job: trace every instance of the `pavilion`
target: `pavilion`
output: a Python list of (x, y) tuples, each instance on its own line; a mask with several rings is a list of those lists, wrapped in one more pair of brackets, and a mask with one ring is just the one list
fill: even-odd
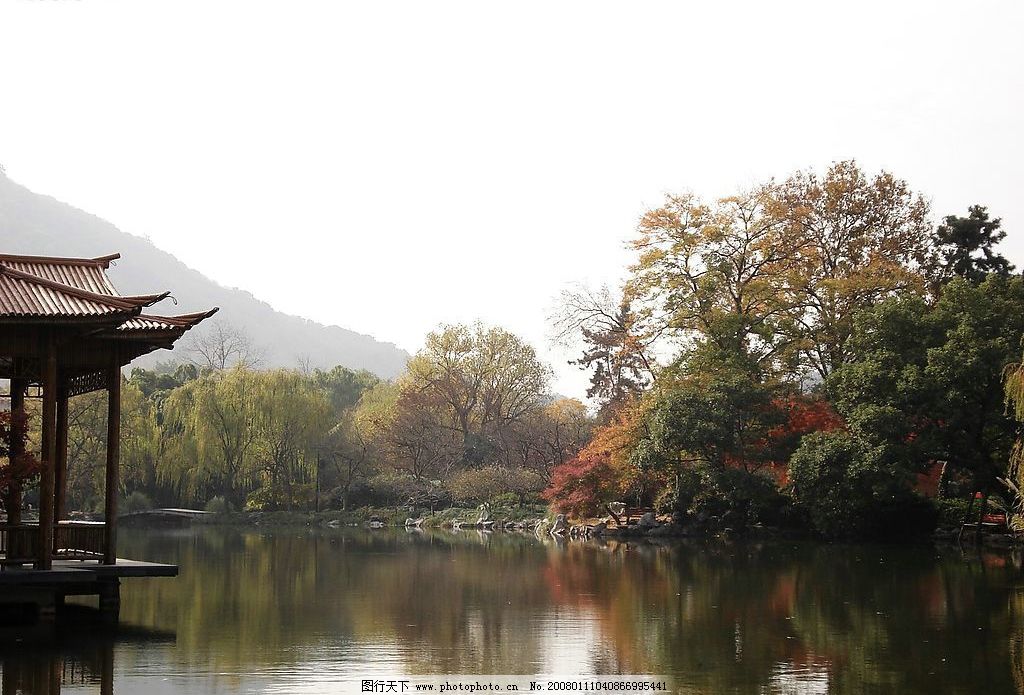
[[(116, 525), (119, 488), (120, 394), (123, 367), (137, 357), (162, 348), (170, 349), (182, 335), (218, 310), (169, 317), (150, 315), (143, 310), (169, 296), (168, 292), (127, 297), (119, 294), (105, 272), (120, 254), (86, 259), (0, 254), (0, 379), (9, 379), (11, 419), (10, 462), (22, 453), (24, 438), (18, 430), (25, 426), (25, 397), (42, 398), (41, 421), (38, 524), (22, 523), (21, 490), (11, 484), (4, 499), (8, 519), (0, 528), (0, 583), (38, 581), (41, 572), (56, 579), (70, 571), (90, 571), (98, 577), (133, 576), (144, 562), (118, 561), (116, 551)], [(71, 397), (103, 389), (109, 391), (108, 403), (104, 522), (70, 522), (67, 509), (68, 403)], [(71, 583), (81, 583), (83, 577), (77, 574)], [(74, 559), (74, 566), (63, 562)]]

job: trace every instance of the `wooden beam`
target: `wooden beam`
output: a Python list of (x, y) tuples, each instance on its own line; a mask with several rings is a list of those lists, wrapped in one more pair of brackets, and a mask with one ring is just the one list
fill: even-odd
[(119, 483), (121, 376), (119, 360), (115, 358), (109, 368), (107, 389), (108, 393), (107, 441), (105, 506), (105, 549), (104, 564), (116, 564), (116, 529)]
[(68, 420), (69, 398), (66, 384), (61, 384), (58, 390), (58, 395), (56, 407), (56, 459), (55, 472), (56, 518), (58, 522), (67, 518), (67, 477), (68, 455)]
[(56, 429), (55, 425), (57, 394), (57, 360), (54, 339), (50, 335), (45, 342), (42, 375), (43, 394), (41, 439), (42, 449), (42, 468), (39, 487), (39, 536), (38, 555), (36, 565), (37, 569), (47, 570), (51, 569), (53, 544), (55, 467), (56, 451)]

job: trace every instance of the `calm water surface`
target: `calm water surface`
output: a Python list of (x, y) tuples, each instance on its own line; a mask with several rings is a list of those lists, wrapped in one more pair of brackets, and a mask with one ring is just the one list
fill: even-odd
[(679, 693), (1024, 693), (1024, 581), (1020, 556), (918, 547), (840, 546), (782, 542), (650, 545), (541, 542), (531, 536), (349, 530), (248, 532), (214, 527), (179, 531), (125, 530), (120, 543), (123, 556), (181, 564), (178, 579), (125, 580), (120, 627), (112, 634), (89, 625), (62, 627), (57, 644), (2, 648), (3, 692), (49, 693), (60, 679), (63, 693), (315, 693), (352, 692), (342, 681), (421, 674), (667, 674)]

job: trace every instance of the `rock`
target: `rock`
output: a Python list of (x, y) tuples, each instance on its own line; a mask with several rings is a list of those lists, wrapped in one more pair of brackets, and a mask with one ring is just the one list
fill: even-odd
[(654, 512), (647, 512), (639, 519), (638, 526), (644, 529), (654, 529), (660, 525), (656, 519)]
[(608, 525), (606, 521), (602, 521), (594, 526), (592, 533), (595, 537), (600, 537), (606, 535), (608, 529)]
[(566, 533), (568, 529), (568, 527), (565, 514), (558, 514), (556, 517), (549, 534), (553, 536), (558, 535), (562, 535)]

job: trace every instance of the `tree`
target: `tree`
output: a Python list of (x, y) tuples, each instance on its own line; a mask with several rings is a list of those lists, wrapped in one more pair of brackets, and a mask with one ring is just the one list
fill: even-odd
[(654, 344), (661, 335), (662, 329), (651, 321), (646, 321), (632, 310), (630, 301), (624, 297), (616, 301), (606, 286), (595, 292), (584, 286), (574, 290), (562, 292), (560, 312), (552, 319), (557, 341), (563, 344), (572, 344), (581, 336), (586, 346), (582, 356), (571, 363), (593, 371), (587, 397), (601, 400), (603, 410), (613, 410), (629, 398), (637, 395), (656, 380), (656, 363), (651, 353)]
[(961, 277), (975, 284), (981, 283), (990, 272), (1007, 277), (1014, 269), (1006, 258), (994, 250), (994, 246), (1007, 237), (999, 218), (990, 219), (987, 208), (979, 205), (969, 206), (967, 217), (948, 215), (936, 229), (933, 235), (934, 249), (930, 264), (930, 269), (934, 282), (941, 286), (954, 277)]
[(537, 357), (533, 348), (514, 335), (500, 328), (489, 328), (479, 324), (473, 326), (448, 326), (427, 335), (425, 347), (410, 361), (398, 403), (399, 417), (411, 405), (424, 408), (423, 412), (437, 415), (432, 423), (415, 417), (419, 426), (433, 431), (432, 436), (443, 438), (446, 432), (456, 432), (460, 441), (459, 466), (480, 465), (501, 458), (502, 434), (511, 426), (543, 407), (550, 371)]
[(787, 232), (786, 221), (773, 213), (776, 203), (772, 186), (761, 186), (747, 193), (720, 199), (709, 205), (692, 195), (670, 196), (662, 207), (644, 213), (633, 247), (640, 253), (627, 289), (627, 297), (641, 303), (641, 321), (662, 321), (665, 328), (689, 338), (700, 337), (725, 353), (743, 355), (765, 373), (774, 371), (792, 341), (792, 310), (788, 282), (801, 252), (803, 237)]
[(34, 480), (41, 470), (41, 462), (30, 452), (28, 435), (29, 431), (27, 415), (8, 411), (0, 413), (0, 458), (6, 459), (6, 463), (0, 467), (0, 499), (7, 514), (9, 523), (20, 523), (22, 492), (25, 486)]
[(340, 420), (327, 434), (322, 444), (322, 451), (329, 465), (323, 479), (332, 488), (332, 493), (340, 502), (341, 509), (347, 509), (352, 489), (358, 482), (367, 479), (372, 469), (373, 442), (371, 433), (360, 419), (356, 410), (352, 408), (345, 411)]
[(171, 451), (164, 461), (163, 475), (183, 494), (199, 500), (213, 492), (224, 495), (233, 506), (240, 507), (244, 504), (246, 491), (253, 481), (253, 451), (258, 439), (259, 431), (256, 425), (259, 415), (257, 407), (258, 385), (255, 373), (240, 365), (224, 372), (209, 374), (175, 389), (165, 402), (165, 431), (174, 438)]
[(194, 335), (188, 347), (188, 351), (192, 356), (193, 361), (201, 367), (219, 371), (225, 370), (232, 366), (239, 365), (251, 368), (258, 368), (263, 360), (262, 351), (254, 345), (250, 336), (241, 328), (221, 320), (214, 320), (209, 322)]
[(258, 496), (258, 506), (292, 508), (297, 503), (304, 504), (312, 499), (311, 490), (299, 495), (298, 486), (303, 485), (308, 488), (315, 474), (314, 451), (322, 442), (329, 425), (331, 414), (327, 395), (310, 379), (297, 372), (285, 370), (275, 370), (257, 373), (256, 382), (258, 392), (255, 405), (256, 415), (252, 425), (257, 432), (253, 452), (254, 463), (261, 475), (261, 488), (255, 491)]
[(652, 398), (652, 404), (645, 419), (646, 433), (638, 442), (632, 458), (638, 466), (665, 470), (675, 475), (681, 468), (700, 464), (719, 470), (731, 465), (753, 472), (770, 463), (772, 453), (766, 443), (769, 433), (785, 423), (785, 414), (778, 401), (780, 391), (777, 385), (760, 381), (755, 374), (734, 362), (712, 360), (706, 362), (692, 356), (681, 376), (670, 383), (665, 383)]
[(613, 413), (609, 421), (595, 429), (593, 437), (575, 456), (554, 468), (551, 473), (551, 482), (541, 495), (562, 512), (578, 517), (587, 517), (602, 513), (607, 502), (628, 499), (638, 503), (645, 496), (649, 498), (654, 485), (649, 471), (641, 471), (631, 463), (630, 456), (643, 430), (644, 404), (638, 401), (629, 401)]
[(367, 393), (365, 404), (361, 403), (359, 417), (363, 420), (373, 416), (374, 421), (370, 432), (381, 462), (416, 479), (445, 480), (453, 470), (463, 463), (465, 456), (465, 437), (457, 427), (452, 425), (447, 405), (438, 392), (430, 390), (413, 388), (406, 377), (397, 385), (380, 386)]
[(1004, 411), (1002, 395), (1005, 371), (1017, 360), (1024, 331), (1024, 280), (991, 275), (978, 286), (959, 278), (950, 282), (933, 308), (916, 296), (894, 298), (856, 316), (849, 346), (851, 360), (825, 382), (833, 402), (852, 430), (874, 447), (884, 448), (892, 464), (916, 472), (936, 462), (947, 462), (951, 468), (972, 478), (972, 489), (989, 490), (1006, 470), (1018, 423)]
[(926, 200), (912, 192), (907, 183), (883, 171), (869, 178), (852, 160), (834, 163), (822, 178), (811, 172), (798, 172), (772, 190), (772, 213), (787, 224), (784, 236), (799, 249), (798, 262), (785, 285), (797, 324), (800, 354), (805, 365), (823, 378), (847, 361), (849, 354), (847, 344), (855, 314), (894, 294), (924, 291), (924, 269), (931, 234)]
[(314, 370), (311, 375), (312, 380), (315, 385), (326, 392), (329, 398), (332, 409), (336, 416), (355, 406), (366, 391), (372, 388), (380, 381), (377, 376), (366, 370), (352, 370), (339, 365), (328, 371)]

